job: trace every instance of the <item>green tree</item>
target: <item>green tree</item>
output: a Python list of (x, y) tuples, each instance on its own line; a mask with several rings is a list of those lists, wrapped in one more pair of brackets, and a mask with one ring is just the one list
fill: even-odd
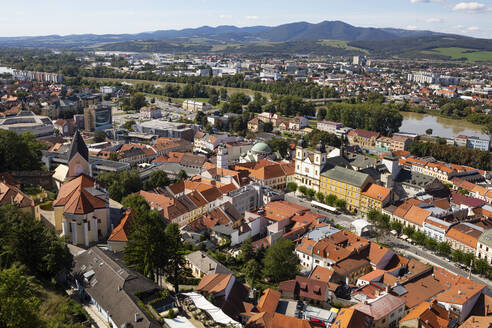
[(208, 103), (212, 105), (212, 106), (216, 106), (218, 103), (219, 102), (219, 98), (217, 94), (213, 94), (209, 96)]
[(109, 160), (114, 161), (118, 161), (118, 157), (117, 153), (111, 152), (109, 156)]
[(322, 202), (320, 203), (324, 202), (324, 200), (325, 198), (323, 193), (319, 192), (316, 193), (316, 200), (317, 198), (318, 202)]
[(273, 282), (277, 283), (281, 281), (292, 279), (295, 277), (298, 271), (298, 258), (295, 253), (295, 245), (291, 240), (279, 238), (272, 246), (266, 250), (264, 261), (264, 272), (266, 276), (270, 278)]
[(251, 287), (254, 287), (257, 281), (259, 281), (262, 277), (262, 275), (261, 264), (259, 263), (254, 259), (250, 259), (242, 268), (242, 272), (245, 276), (246, 280)]
[(402, 233), (403, 225), (398, 221), (391, 221), (390, 224), (391, 229), (396, 231), (398, 235)]
[(345, 210), (346, 208), (346, 201), (342, 199), (337, 199), (334, 204), (337, 209), (341, 210)]
[(275, 152), (279, 152), (281, 156), (285, 157), (288, 155), (289, 149), (289, 144), (288, 140), (280, 138), (274, 138), (267, 142), (267, 143), (272, 149)]
[(222, 101), (223, 101), (227, 100), (228, 96), (228, 93), (226, 88), (221, 88), (219, 91), (219, 96)]
[(294, 192), (296, 191), (298, 187), (296, 183), (294, 182), (289, 182), (287, 185), (287, 190), (290, 192)]
[(403, 228), (403, 232), (407, 237), (411, 237), (415, 231), (415, 229), (413, 227), (407, 226)]
[(437, 250), (439, 254), (447, 256), (449, 256), (451, 252), (451, 246), (449, 243), (445, 242), (439, 242), (436, 247), (436, 251)]
[(38, 141), (36, 139), (31, 133), (27, 132), (21, 135), (19, 135), (12, 131), (0, 129), (0, 172), (19, 170), (38, 170), (42, 168), (41, 157), (41, 151), (47, 147)]
[(429, 128), (430, 129), (426, 129), (425, 133), (428, 135), (432, 135), (433, 131), (433, 130)]
[(15, 266), (0, 271), (0, 327), (13, 328), (38, 327), (42, 326), (38, 313), (41, 302), (37, 295), (38, 292), (33, 281), (33, 277), (25, 275), (22, 267)]
[(148, 211), (137, 215), (137, 221), (132, 226), (124, 252), (124, 260), (126, 264), (132, 267), (150, 279), (155, 281), (157, 277), (163, 273), (167, 264), (168, 253), (167, 236), (164, 229), (164, 224), (159, 214), (155, 211)]
[(165, 172), (161, 170), (157, 170), (152, 172), (149, 178), (149, 180), (144, 183), (144, 189), (149, 190), (157, 188), (164, 188), (164, 187), (169, 185), (170, 184), (170, 180)]
[(306, 194), (309, 199), (311, 199), (315, 196), (316, 192), (314, 189), (309, 188), (308, 190), (307, 188)]
[(464, 253), (460, 250), (456, 250), (458, 249), (454, 250), (453, 250), (451, 254), (451, 257), (454, 262), (457, 262), (462, 263), (464, 258)]
[(95, 131), (93, 139), (95, 143), (105, 142), (104, 141), (106, 140), (106, 133), (102, 130), (98, 130), (96, 131)]
[(308, 188), (306, 186), (302, 185), (298, 187), (298, 191), (304, 195), (308, 194), (307, 193)]
[(121, 203), (124, 207), (128, 209), (132, 209), (136, 214), (138, 217), (142, 216), (147, 215), (150, 210), (150, 207), (146, 200), (141, 196), (137, 194), (133, 194), (123, 198)]
[(184, 269), (185, 262), (184, 257), (184, 245), (182, 241), (181, 236), (178, 224), (172, 223), (166, 227), (165, 232), (165, 237), (167, 241), (168, 262), (166, 268), (168, 279), (174, 286), (175, 292), (179, 292), (179, 281)]
[(142, 93), (135, 93), (131, 99), (130, 102), (131, 108), (134, 110), (139, 111), (142, 107), (147, 106), (147, 102), (144, 94)]
[(417, 231), (413, 233), (411, 237), (413, 241), (415, 241), (417, 244), (422, 245), (424, 244), (427, 237), (426, 236), (423, 232), (419, 231)]
[(252, 259), (254, 255), (254, 252), (252, 244), (252, 239), (249, 237), (242, 243), (240, 248), (241, 250), (240, 258), (243, 263), (245, 263)]
[(198, 125), (206, 126), (207, 124), (207, 118), (206, 114), (200, 111), (196, 113), (195, 120), (195, 124), (200, 124)]
[(31, 215), (24, 212), (14, 205), (5, 205), (0, 208), (0, 267), (8, 267), (17, 262), (25, 265), (29, 273), (39, 278), (50, 279), (62, 270), (71, 268), (72, 263), (72, 256), (65, 244), (54, 232), (46, 227), (41, 221), (37, 220)]
[(143, 186), (138, 172), (135, 168), (131, 170), (126, 170), (118, 173), (116, 172), (105, 172), (98, 175), (97, 180), (104, 184), (107, 188), (111, 198), (119, 202), (127, 195), (141, 190)]
[(379, 225), (380, 212), (379, 212), (376, 210), (373, 209), (369, 211), (367, 215), (368, 220), (374, 224)]
[(136, 122), (135, 120), (129, 120), (125, 122), (122, 126), (129, 131), (133, 131), (132, 126), (137, 123)]
[(320, 108), (317, 112), (317, 120), (320, 121), (324, 120), (326, 116), (327, 112), (325, 108)]
[(482, 259), (476, 259), (473, 264), (474, 268), (474, 271), (480, 274), (485, 274), (490, 271), (490, 266), (488, 262), (486, 260)]
[(273, 130), (273, 124), (271, 122), (267, 122), (263, 124), (263, 132), (272, 132)]
[(424, 242), (425, 247), (428, 249), (432, 250), (436, 249), (437, 245), (437, 241), (435, 239), (428, 237), (427, 237)]
[(188, 177), (187, 173), (183, 170), (180, 170), (178, 173), (177, 177), (177, 181), (179, 182), (187, 179)]
[(325, 203), (330, 206), (334, 206), (337, 199), (337, 197), (333, 194), (328, 194), (325, 198)]

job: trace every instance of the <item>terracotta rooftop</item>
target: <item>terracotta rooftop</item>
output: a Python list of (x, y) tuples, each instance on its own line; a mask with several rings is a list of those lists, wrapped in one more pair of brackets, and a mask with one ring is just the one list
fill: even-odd
[(364, 313), (371, 317), (376, 321), (378, 321), (397, 309), (406, 303), (403, 300), (397, 297), (390, 294), (385, 294), (377, 299), (369, 302), (369, 304), (360, 303), (350, 307)]
[(260, 298), (257, 307), (259, 311), (260, 312), (275, 313), (277, 306), (281, 296), (281, 293), (277, 291), (270, 288), (269, 288), (264, 291), (262, 296)]
[(135, 214), (135, 212), (131, 209), (125, 212), (123, 217), (121, 220), (119, 225), (115, 227), (111, 233), (110, 237), (108, 239), (109, 241), (118, 242), (126, 242), (128, 241), (128, 237), (130, 226), (134, 218)]

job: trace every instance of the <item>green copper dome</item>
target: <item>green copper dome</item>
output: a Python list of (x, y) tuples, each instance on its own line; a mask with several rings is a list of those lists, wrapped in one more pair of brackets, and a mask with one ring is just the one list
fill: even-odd
[(252, 152), (261, 153), (271, 153), (272, 151), (272, 149), (267, 144), (263, 142), (259, 142), (254, 145), (252, 149)]

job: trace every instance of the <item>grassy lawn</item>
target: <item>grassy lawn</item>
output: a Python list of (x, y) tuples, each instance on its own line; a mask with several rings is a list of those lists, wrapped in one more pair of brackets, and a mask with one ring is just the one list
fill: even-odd
[(37, 195), (43, 191), (37, 186), (33, 186), (29, 187), (25, 187), (22, 191), (28, 195), (33, 196)]
[(319, 43), (320, 44), (324, 46), (328, 46), (332, 47), (345, 49), (348, 50), (358, 51), (368, 54), (370, 53), (366, 50), (361, 48), (353, 47), (348, 45), (348, 41), (330, 40), (320, 40)]
[(42, 288), (40, 291), (40, 297), (42, 301), (39, 313), (41, 320), (50, 324), (49, 327), (65, 327), (79, 328), (87, 327), (82, 323), (89, 321), (90, 318), (85, 311), (82, 306), (67, 296), (63, 295), (59, 292), (53, 290), (49, 288)]
[(482, 61), (492, 61), (492, 51), (483, 51), (464, 48), (451, 47), (447, 48), (437, 48), (427, 51), (423, 51), (423, 53), (430, 54), (437, 54), (451, 57), (453, 59), (458, 59), (465, 58), (469, 61), (473, 62)]

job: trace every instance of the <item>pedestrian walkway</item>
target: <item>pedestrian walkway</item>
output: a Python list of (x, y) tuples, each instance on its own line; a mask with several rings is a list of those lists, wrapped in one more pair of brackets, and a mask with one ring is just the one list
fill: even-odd
[(108, 322), (101, 314), (94, 305), (90, 304), (88, 305), (83, 305), (84, 308), (90, 316), (94, 322), (92, 327), (99, 328), (111, 328), (111, 327)]

